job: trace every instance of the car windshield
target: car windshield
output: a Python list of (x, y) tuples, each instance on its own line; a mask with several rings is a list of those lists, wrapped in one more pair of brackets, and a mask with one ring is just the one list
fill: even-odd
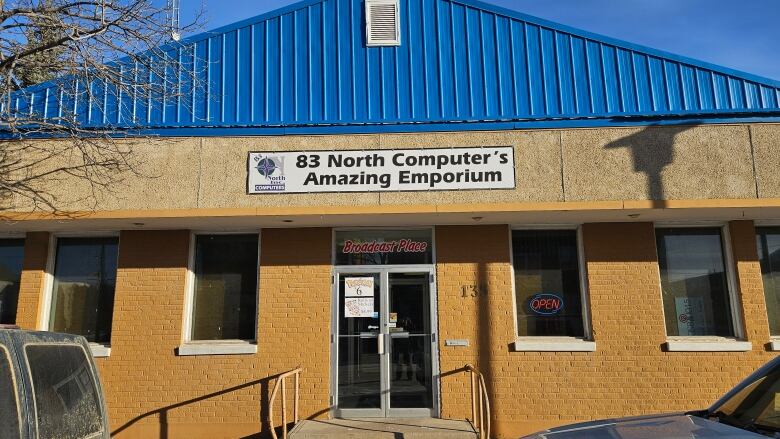
[(764, 374), (758, 377), (748, 385), (712, 411), (708, 416), (718, 418), (721, 422), (745, 429), (756, 431), (780, 432), (780, 362)]

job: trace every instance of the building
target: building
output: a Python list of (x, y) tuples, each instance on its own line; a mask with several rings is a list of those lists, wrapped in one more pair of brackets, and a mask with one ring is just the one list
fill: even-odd
[[(92, 342), (107, 396), (113, 432), (119, 437), (245, 437), (261, 430), (273, 377), (300, 365), (303, 417), (356, 416), (429, 416), (462, 419), (470, 414), (470, 388), (459, 368), (472, 363), (486, 376), (496, 437), (508, 437), (578, 420), (702, 408), (780, 350), (780, 176), (780, 82), (595, 35), (470, 0), (403, 0), (366, 11), (361, 0), (309, 0), (183, 41), (202, 61), (206, 91), (156, 107), (126, 96), (146, 129), (166, 142), (136, 146), (146, 172), (124, 181), (117, 197), (100, 198), (96, 209), (82, 200), (85, 188), (75, 181), (54, 188), (77, 212), (65, 219), (41, 212), (8, 214), (0, 249), (5, 287), (0, 298), (3, 319), (23, 327), (82, 333)], [(18, 99), (56, 114), (58, 103), (45, 83)], [(121, 123), (121, 111), (104, 114), (84, 110), (85, 124)]]

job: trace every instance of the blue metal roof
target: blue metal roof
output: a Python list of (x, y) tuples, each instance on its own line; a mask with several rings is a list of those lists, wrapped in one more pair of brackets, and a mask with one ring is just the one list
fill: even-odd
[(21, 111), (32, 111), (44, 116), (57, 115), (62, 107), (73, 108), (84, 125), (134, 127), (174, 134), (205, 128), (258, 129), (267, 131), (315, 130), (327, 127), (349, 131), (374, 131), (386, 126), (399, 131), (466, 124), (483, 127), (551, 126), (609, 125), (650, 119), (676, 121), (690, 119), (732, 120), (780, 117), (780, 82), (608, 38), (472, 0), (400, 0), (401, 45), (397, 47), (367, 47), (364, 42), (363, 0), (308, 0), (184, 40), (175, 55), (182, 58), (195, 51), (195, 68), (205, 87), (193, 93), (190, 84), (175, 85), (185, 94), (174, 97), (116, 96), (111, 87), (97, 87), (77, 102), (65, 102), (53, 81), (18, 92), (14, 105)]

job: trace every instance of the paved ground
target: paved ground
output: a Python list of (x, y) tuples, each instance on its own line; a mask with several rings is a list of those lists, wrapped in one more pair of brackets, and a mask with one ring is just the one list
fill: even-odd
[(427, 418), (419, 419), (387, 419), (377, 418), (367, 419), (356, 419), (310, 420), (301, 422), (290, 434), (289, 439), (339, 439), (343, 438), (378, 439), (475, 439), (477, 435), (469, 422), (463, 421)]

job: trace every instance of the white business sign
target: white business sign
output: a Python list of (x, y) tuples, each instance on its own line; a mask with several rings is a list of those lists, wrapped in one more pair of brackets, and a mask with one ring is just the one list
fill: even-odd
[(248, 160), (248, 194), (333, 192), (425, 191), (488, 189), (515, 189), (515, 174), (514, 151), (513, 147), (469, 147), (463, 148), (320, 151), (280, 152), (250, 152)]

